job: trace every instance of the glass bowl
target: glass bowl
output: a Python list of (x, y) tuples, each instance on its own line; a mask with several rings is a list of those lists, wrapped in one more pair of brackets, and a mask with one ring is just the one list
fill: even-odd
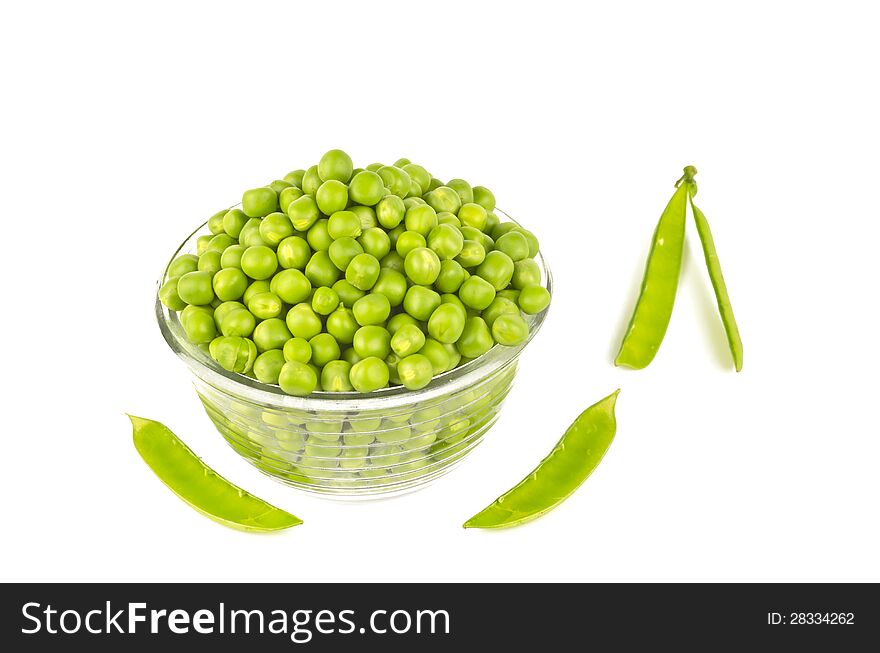
[[(496, 346), (481, 357), (435, 377), (426, 387), (414, 392), (399, 386), (366, 393), (350, 392), (316, 392), (306, 397), (287, 396), (280, 388), (223, 369), (209, 356), (206, 346), (193, 345), (187, 339), (177, 313), (166, 308), (157, 297), (166, 275), (167, 264), (158, 283), (155, 309), (160, 329), (167, 343), (194, 374), (194, 386), (210, 419), (232, 448), (267, 475), (294, 487), (325, 495), (352, 498), (409, 491), (448, 472), (476, 446), (495, 421), (516, 374), (519, 356), (541, 327), (547, 312), (525, 317), (530, 329), (527, 341), (516, 347)], [(195, 253), (197, 237), (209, 232), (205, 223), (183, 242), (168, 262), (182, 254)], [(552, 293), (552, 276), (540, 252), (535, 259), (542, 270), (542, 284)], [(510, 217), (496, 209), (496, 213), (510, 221)]]

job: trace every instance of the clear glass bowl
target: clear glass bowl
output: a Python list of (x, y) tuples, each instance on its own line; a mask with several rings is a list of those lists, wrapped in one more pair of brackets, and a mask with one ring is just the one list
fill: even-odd
[[(521, 352), (539, 330), (548, 311), (535, 316), (525, 316), (530, 328), (528, 341), (516, 347), (496, 346), (480, 358), (435, 377), (425, 388), (412, 392), (400, 386), (367, 393), (348, 392), (342, 393), (316, 392), (306, 398), (287, 395), (276, 386), (265, 385), (247, 376), (226, 371), (211, 358), (206, 348), (188, 342), (176, 312), (168, 310), (158, 299), (158, 290), (165, 278), (167, 264), (158, 282), (155, 311), (163, 337), (194, 375), (194, 386), (211, 420), (233, 449), (265, 473), (286, 484), (312, 492), (349, 498), (408, 491), (428, 482), (449, 471), (473, 449), (496, 420), (502, 404), (511, 387)], [(189, 236), (168, 262), (184, 253), (195, 253), (197, 237), (209, 232), (204, 224)], [(552, 276), (540, 253), (536, 259), (542, 269), (542, 284), (552, 293)]]

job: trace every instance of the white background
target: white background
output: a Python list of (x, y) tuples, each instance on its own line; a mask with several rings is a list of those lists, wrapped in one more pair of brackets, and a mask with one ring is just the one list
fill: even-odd
[[(512, 581), (880, 581), (877, 255), (880, 161), (877, 18), (874, 3), (696, 2), (339, 2), (5, 3), (0, 11), (3, 318), (2, 580)], [(547, 324), (522, 358), (520, 376), (498, 423), (466, 464), (421, 492), (371, 503), (339, 503), (309, 496), (265, 478), (227, 447), (203, 413), (184, 367), (163, 343), (152, 313), (156, 277), (173, 249), (196, 224), (249, 188), (313, 163), (330, 147), (344, 147), (360, 165), (407, 156), (442, 178), (461, 177), (492, 187), (501, 206), (537, 232), (558, 284)], [(699, 203), (712, 224), (745, 345), (745, 371), (734, 375), (692, 223), (677, 305), (663, 346), (652, 367), (638, 373), (615, 369), (610, 363), (635, 299), (652, 230), (685, 164), (699, 167)], [(579, 411), (620, 386), (618, 435), (602, 465), (572, 498), (542, 520), (505, 532), (464, 531), (460, 523), (524, 476), (547, 452)], [(256, 536), (227, 529), (191, 511), (155, 478), (132, 447), (127, 412), (163, 420), (222, 475), (304, 518), (305, 525), (275, 536)]]

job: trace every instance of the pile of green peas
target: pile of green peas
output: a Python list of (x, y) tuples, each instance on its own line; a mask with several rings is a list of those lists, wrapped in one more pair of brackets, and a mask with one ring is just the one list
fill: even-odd
[(541, 284), (541, 269), (534, 259), (540, 248), (535, 235), (511, 221), (501, 222), (494, 212), (496, 199), (489, 189), (454, 178), (445, 184), (408, 159), (356, 169), (347, 153), (337, 149), (326, 152), (317, 165), (293, 171), (268, 185), (244, 191), (240, 207), (218, 212), (207, 221), (210, 233), (197, 238), (197, 254), (184, 254), (171, 261), (158, 297), (167, 308), (180, 312), (179, 319), (189, 341), (204, 347), (222, 368), (280, 386), (285, 393), (302, 397), (319, 390), (330, 392), (369, 392), (396, 384), (415, 391), (426, 386), (435, 376), (481, 356), (497, 344), (515, 347), (526, 340), (530, 329), (522, 314), (537, 314), (549, 306), (550, 294)]

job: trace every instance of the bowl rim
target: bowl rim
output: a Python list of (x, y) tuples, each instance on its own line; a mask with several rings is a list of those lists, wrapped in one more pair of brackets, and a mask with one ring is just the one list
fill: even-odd
[[(413, 391), (399, 385), (368, 392), (337, 392), (317, 391), (305, 397), (285, 394), (277, 385), (269, 385), (244, 375), (227, 371), (214, 361), (206, 351), (207, 347), (192, 344), (187, 340), (177, 313), (169, 309), (159, 300), (159, 291), (165, 281), (169, 266), (177, 257), (190, 251), (207, 225), (207, 221), (197, 227), (177, 248), (163, 268), (157, 283), (155, 299), (155, 313), (160, 330), (169, 347), (177, 354), (197, 377), (219, 390), (265, 407), (313, 411), (346, 411), (385, 410), (437, 398), (468, 387), (503, 368), (516, 359), (542, 327), (550, 307), (537, 314), (524, 316), (529, 326), (529, 337), (521, 344), (513, 347), (496, 344), (485, 354), (465, 364), (435, 376), (426, 387)], [(540, 250), (535, 258), (541, 269), (543, 286), (552, 295), (554, 278)], [(494, 212), (519, 225), (518, 221), (497, 207)]]

